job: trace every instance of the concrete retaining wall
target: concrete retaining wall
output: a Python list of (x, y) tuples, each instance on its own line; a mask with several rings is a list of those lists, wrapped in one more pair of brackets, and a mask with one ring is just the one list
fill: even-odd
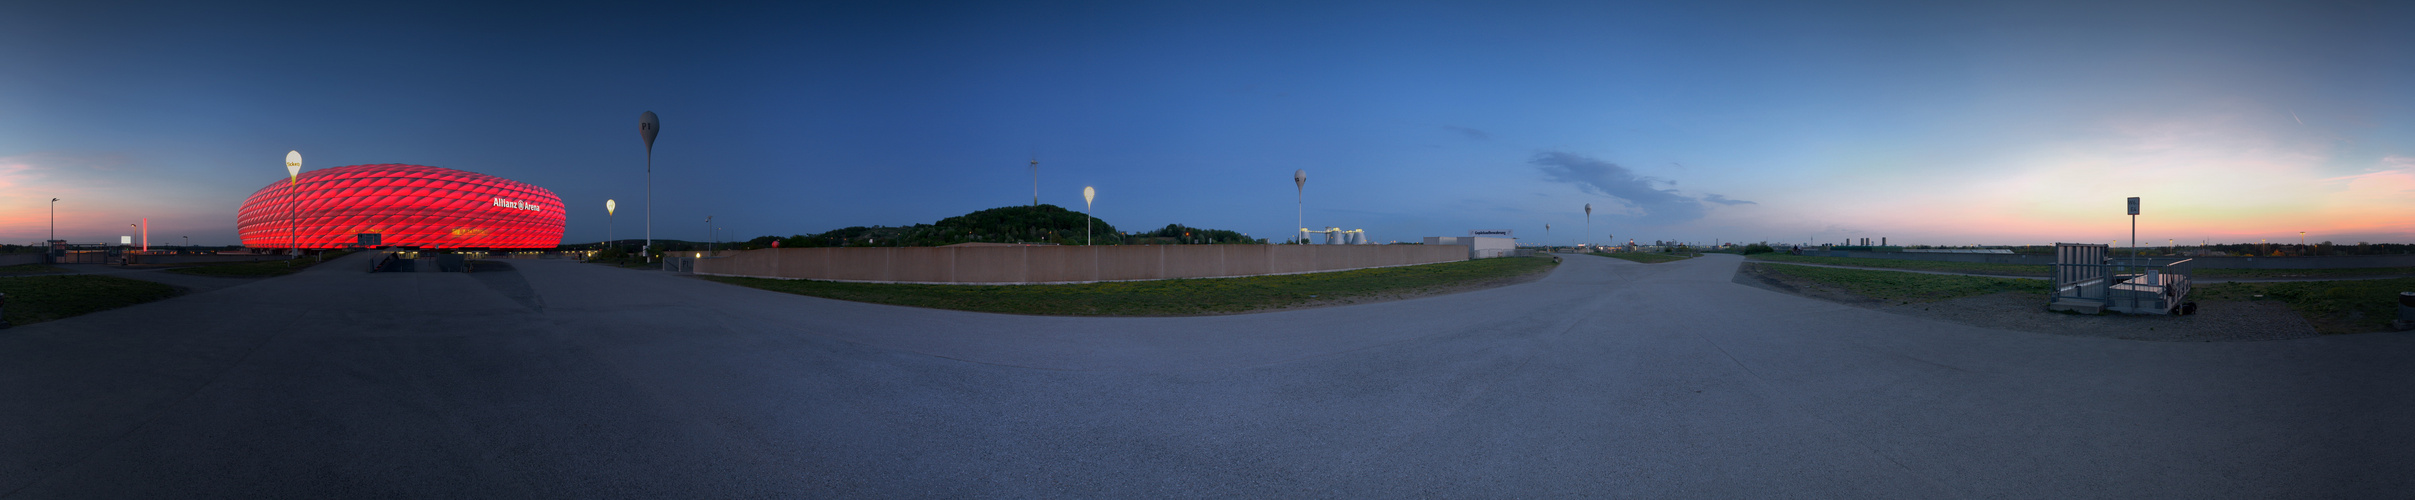
[(695, 273), (711, 275), (895, 283), (996, 284), (1067, 283), (1288, 274), (1464, 261), (1469, 259), (1466, 247), (1409, 245), (1122, 245), (1114, 246), (1032, 246), (882, 247), (765, 249), (723, 254), (723, 258), (701, 259), (695, 263)]
[(29, 264), (37, 264), (45, 262), (44, 255), (40, 253), (17, 253), (15, 254), (0, 254), (0, 266), (5, 266)]
[[(2362, 256), (2258, 257), (2196, 257), (2189, 265), (2201, 268), (2257, 269), (2315, 269), (2350, 268), (2415, 267), (2415, 255), (2366, 255)], [(1806, 250), (1805, 255), (1832, 255), (1841, 257), (1912, 260), (2047, 265), (2056, 263), (2054, 255), (1957, 254), (1945, 253), (1912, 253), (1849, 251), (1843, 252), (1817, 252)], [(2154, 266), (2189, 258), (2185, 257), (2145, 257), (2139, 260)], [(2116, 250), (2113, 256), (2118, 260), (2129, 260), (2124, 251)]]

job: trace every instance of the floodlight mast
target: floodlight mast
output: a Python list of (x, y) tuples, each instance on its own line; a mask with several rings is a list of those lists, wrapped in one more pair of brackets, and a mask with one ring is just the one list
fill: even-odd
[(298, 183), (298, 174), (302, 164), (302, 160), (297, 150), (290, 150), (285, 160), (285, 166), (289, 174), (289, 184), (286, 189), (288, 210), (287, 229), (289, 237), (289, 253), (293, 253), (298, 244), (298, 208), (299, 194), (296, 190)]
[(656, 114), (650, 111), (645, 111), (641, 116), (640, 131), (646, 150), (647, 202), (645, 231), (646, 235), (646, 243), (641, 249), (641, 257), (650, 261), (651, 243), (651, 147), (658, 134), (659, 128), (659, 120)]
[(1304, 207), (1304, 185), (1306, 177), (1303, 169), (1297, 169), (1294, 174), (1295, 186), (1295, 227), (1297, 228), (1294, 232), (1300, 236), (1295, 236), (1295, 244), (1305, 244)]

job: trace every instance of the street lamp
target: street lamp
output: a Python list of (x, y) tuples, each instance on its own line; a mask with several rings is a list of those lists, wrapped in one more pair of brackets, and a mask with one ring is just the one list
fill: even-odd
[(712, 226), (712, 222), (713, 216), (709, 215), (704, 219), (708, 227), (708, 252), (714, 251), (714, 245), (717, 244), (717, 238), (713, 235)]
[(1295, 244), (1305, 244), (1304, 238), (1306, 230), (1304, 224), (1304, 185), (1306, 178), (1304, 169), (1297, 169), (1294, 174), (1296, 192), (1295, 197), (1295, 228), (1295, 232), (1301, 236), (1295, 239)]
[(616, 227), (614, 215), (616, 207), (616, 200), (608, 199), (606, 205), (608, 217), (608, 233), (607, 242), (611, 241), (614, 237), (613, 232)]
[(646, 111), (641, 116), (640, 131), (646, 150), (647, 195), (646, 224), (646, 241), (645, 246), (641, 248), (641, 256), (647, 256), (650, 262), (651, 237), (650, 225), (651, 205), (651, 147), (658, 133), (659, 127), (659, 121), (656, 114), (650, 111)]
[(55, 197), (51, 200), (50, 207), (50, 240), (57, 240), (55, 233), (55, 205), (60, 199)]
[(1092, 205), (1095, 195), (1095, 188), (1090, 186), (1086, 186), (1083, 190), (1083, 197), (1085, 201), (1085, 214), (1086, 218), (1085, 227), (1085, 246), (1091, 245), (1091, 228), (1093, 217), (1091, 213), (1092, 209)]
[(1585, 235), (1589, 240), (1590, 230), (1590, 219), (1591, 207), (1589, 203), (1584, 205), (1584, 210), (1586, 217), (1586, 231)]
[(302, 166), (302, 160), (298, 151), (290, 151), (285, 159), (285, 165), (289, 175), (288, 198), (289, 216), (286, 224), (289, 236), (289, 253), (297, 246), (298, 236), (298, 213), (298, 193), (294, 189), (298, 184), (298, 173)]

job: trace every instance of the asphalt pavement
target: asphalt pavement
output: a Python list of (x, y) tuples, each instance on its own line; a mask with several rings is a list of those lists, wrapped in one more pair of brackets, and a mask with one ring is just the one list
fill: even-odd
[(1518, 497), (1559, 496), (1710, 497), (2404, 498), (2415, 482), (2415, 334), (2363, 334), (2268, 342), (2138, 342), (1985, 329), (1859, 309), (1730, 283), (1740, 257), (1716, 255), (1659, 265), (1575, 255), (1536, 283), (1403, 301), (1244, 315), (1178, 318), (1084, 318), (1002, 315), (863, 304), (767, 292), (664, 273), (548, 260), (515, 260), (498, 273), (362, 273), (363, 265), (335, 263), (235, 287), (0, 332), (0, 498), (348, 497), (725, 498), (734, 497)]

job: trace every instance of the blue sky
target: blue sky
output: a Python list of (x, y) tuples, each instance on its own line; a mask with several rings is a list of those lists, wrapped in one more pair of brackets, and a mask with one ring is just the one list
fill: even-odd
[[(1130, 230), (1178, 223), (1279, 237), (1294, 226), (1290, 172), (1307, 169), (1306, 224), (1366, 229), (1379, 242), (1503, 227), (1533, 241), (1637, 239), (1819, 241), (1886, 236), (1899, 243), (1994, 244), (2127, 239), (2122, 197), (2147, 197), (2141, 240), (2277, 240), (2309, 230), (2313, 240), (2415, 242), (2415, 86), (2415, 9), (2401, 2), (1950, 3), (1313, 3), (766, 4), (709, 8), (656, 4), (491, 7), (481, 3), (327, 7), (316, 3), (221, 5), (40, 2), (0, 6), (0, 162), (0, 242), (29, 243), (45, 237), (48, 198), (57, 197), (62, 238), (112, 242), (134, 218), (150, 217), (155, 241), (235, 242), (234, 209), (252, 192), (281, 177), (284, 151), (301, 150), (308, 168), (405, 162), (475, 171), (548, 187), (572, 207), (566, 242), (602, 239), (605, 198), (620, 201), (616, 236), (642, 235), (646, 176), (635, 120), (648, 109), (663, 116), (653, 182), (656, 237), (703, 239), (707, 214), (736, 236), (807, 234), (850, 225), (906, 225), (1031, 200), (1027, 159), (1040, 159), (1041, 201), (1079, 209), (1082, 186), (1099, 189), (1098, 216)], [(1580, 207), (1596, 207), (1589, 233)]]

